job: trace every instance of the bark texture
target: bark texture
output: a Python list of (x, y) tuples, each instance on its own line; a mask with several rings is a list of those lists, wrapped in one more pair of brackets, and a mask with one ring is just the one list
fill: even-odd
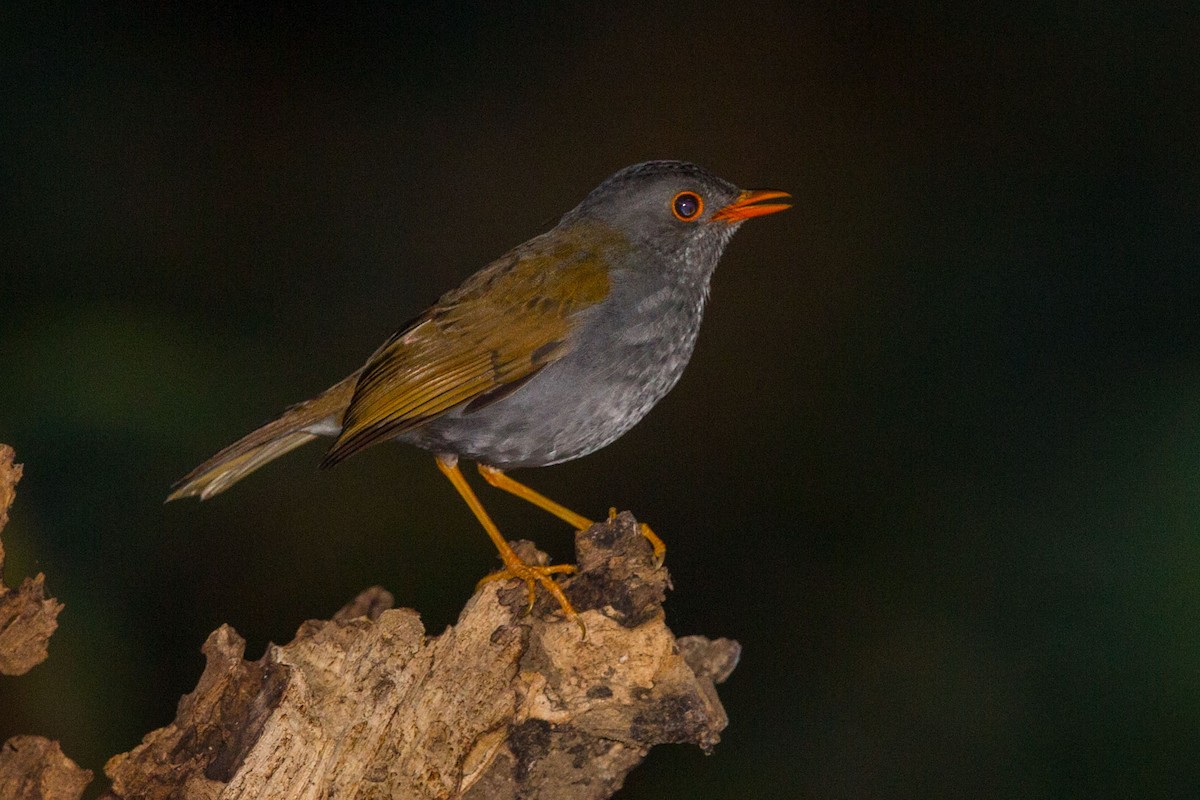
[[(57, 616), (64, 606), (53, 598), (45, 595), (44, 575), (40, 573), (34, 578), (25, 578), (18, 589), (9, 588), (3, 581), (5, 554), (2, 540), (0, 540), (0, 675), (19, 675), (27, 672), (47, 658), (47, 643), (57, 626)], [(0, 444), (0, 534), (8, 521), (8, 511), (15, 497), (15, 487), (22, 474), (22, 465), (14, 463), (14, 453), (10, 446)]]
[[(13, 736), (0, 747), (0, 797), (4, 800), (77, 800), (92, 778), (92, 772), (81, 768), (64, 755), (58, 743), (39, 736)], [(45, 595), (43, 574), (38, 574), (33, 580), (26, 578), (18, 589), (10, 589), (3, 583), (4, 549), (0, 540), (0, 674), (20, 676), (47, 658), (47, 641), (58, 625), (56, 619), (63, 605)], [(12, 448), (0, 443), (0, 534), (8, 522), (8, 511), (15, 498), (15, 486), (22, 474), (22, 466), (15, 463)]]
[[(624, 514), (576, 535), (578, 573), (561, 584), (587, 628), (587, 638), (541, 590), (530, 613), (525, 588), (510, 581), (485, 583), (468, 602), (456, 623), (438, 636), (427, 636), (416, 611), (392, 608), (393, 597), (380, 587), (369, 588), (327, 621), (306, 621), (288, 645), (271, 645), (258, 661), (244, 660), (245, 641), (228, 625), (210, 634), (202, 649), (208, 662), (194, 691), (180, 699), (174, 723), (149, 733), (138, 747), (110, 759), (104, 769), (112, 783), (105, 800), (156, 800), (160, 798), (295, 800), (326, 798), (444, 800), (609, 798), (654, 744), (689, 743), (711, 751), (728, 720), (713, 688), (733, 671), (740, 651), (736, 642), (695, 637), (676, 639), (664, 623), (662, 604), (669, 579), (665, 570), (653, 567), (650, 548), (631, 515)], [(0, 748), (0, 799), (76, 800), (93, 776), (67, 759), (55, 741), (19, 735)], [(42, 659), (61, 604), (44, 596), (42, 575), (13, 591), (0, 586), (0, 663), (6, 671), (25, 671)], [(0, 445), (0, 528), (20, 473), (9, 448)], [(546, 563), (530, 543), (515, 544), (524, 559)]]
[[(736, 642), (690, 637), (677, 641), (663, 623), (662, 603), (668, 575), (650, 563), (650, 550), (631, 515), (624, 515), (578, 534), (579, 574), (563, 583), (587, 628), (587, 639), (541, 594), (528, 616), (525, 588), (497, 582), (485, 584), (466, 605), (457, 623), (436, 638), (427, 636), (415, 611), (391, 608), (393, 598), (380, 588), (368, 589), (328, 621), (307, 621), (290, 644), (270, 647), (257, 662), (244, 661), (244, 642), (228, 625), (214, 632), (203, 647), (208, 663), (195, 691), (181, 699), (175, 722), (148, 735), (140, 746), (110, 760), (105, 770), (113, 782), (110, 798), (545, 798), (608, 798), (653, 744), (692, 743), (711, 750), (727, 720), (712, 685), (728, 676), (738, 657)], [(529, 543), (520, 543), (525, 558), (541, 558)]]
[(64, 755), (58, 743), (39, 736), (13, 736), (0, 747), (0, 798), (7, 800), (78, 800), (84, 789), (92, 781), (92, 772), (81, 768)]

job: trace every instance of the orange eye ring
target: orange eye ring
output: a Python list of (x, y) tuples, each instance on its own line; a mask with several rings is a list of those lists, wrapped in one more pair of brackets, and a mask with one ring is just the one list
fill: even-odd
[(674, 195), (671, 202), (672, 212), (677, 219), (684, 222), (690, 222), (695, 220), (703, 213), (704, 203), (700, 195), (690, 190), (685, 190)]

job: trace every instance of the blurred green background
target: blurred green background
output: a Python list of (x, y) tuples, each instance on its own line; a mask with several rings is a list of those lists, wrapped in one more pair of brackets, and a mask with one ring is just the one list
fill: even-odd
[[(679, 387), (622, 441), (582, 461), (518, 475), (583, 514), (628, 507), (664, 535), (676, 588), (666, 608), (674, 631), (740, 639), (745, 658), (721, 693), (732, 721), (713, 757), (683, 747), (655, 749), (621, 798), (1194, 797), (1200, 792), (1200, 297), (1200, 13), (1139, 4), (903, 5), (692, 2), (652, 11), (605, 4), (529, 10), (461, 6), (453, 13), (360, 5), (183, 11), (155, 3), (89, 11), (62, 4), (0, 10), (0, 436), (27, 466), (5, 540), (9, 582), (41, 570), (66, 608), (47, 663), (23, 678), (0, 678), (0, 738), (31, 732), (61, 739), (68, 754), (92, 770), (173, 717), (176, 699), (196, 684), (205, 634), (226, 621), (249, 639), (248, 657), (378, 582), (440, 632), (496, 560), (490, 544), (425, 453), (383, 446), (322, 474), (314, 446), (276, 463), (211, 503), (161, 503), (172, 482), (222, 445), (351, 371), (406, 318), (495, 256), (546, 227), (613, 170), (652, 157), (693, 159), (738, 184), (791, 190), (794, 210), (744, 227), (722, 261), (697, 355)], [(569, 556), (570, 532), (551, 518), (491, 489), (483, 497), (507, 533)]]

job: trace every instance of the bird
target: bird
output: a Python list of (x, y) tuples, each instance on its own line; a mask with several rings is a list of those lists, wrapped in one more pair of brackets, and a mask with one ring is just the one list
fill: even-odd
[[(543, 565), (524, 562), (501, 533), (461, 471), (460, 460), (473, 461), (486, 483), (522, 498), (582, 531), (593, 522), (507, 475), (511, 469), (551, 466), (587, 455), (620, 438), (677, 384), (693, 353), (716, 266), (732, 236), (746, 220), (789, 209), (788, 192), (765, 189), (743, 190), (696, 164), (661, 159), (625, 167), (603, 181), (551, 229), (516, 246), (448, 292), (382, 344), (357, 371), (216, 453), (177, 482), (167, 501), (193, 496), (203, 500), (218, 494), (267, 463), (321, 436), (334, 438), (320, 465), (328, 469), (376, 442), (399, 441), (428, 451), (500, 552), (503, 568), (479, 581), (522, 580), (532, 609), (538, 585), (556, 600), (565, 618), (584, 626), (553, 576), (575, 572), (571, 564)], [(652, 546), (655, 566), (661, 567), (666, 548), (661, 539), (644, 523), (640, 530)]]

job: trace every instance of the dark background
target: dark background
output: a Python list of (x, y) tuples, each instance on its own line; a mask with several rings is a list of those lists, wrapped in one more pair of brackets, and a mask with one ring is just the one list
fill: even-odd
[[(650, 157), (691, 159), (743, 186), (784, 187), (797, 197), (793, 211), (745, 226), (722, 261), (697, 355), (679, 387), (621, 442), (582, 461), (518, 475), (583, 514), (629, 507), (664, 535), (676, 588), (666, 610), (674, 631), (740, 639), (745, 658), (722, 692), (732, 723), (711, 758), (691, 748), (658, 748), (632, 776), (621, 797), (1194, 797), (1200, 790), (1200, 109), (1197, 8), (1075, 4), (903, 6), (688, 3), (653, 12), (609, 7), (399, 12), (375, 8), (169, 11), (147, 3), (116, 10), (0, 11), (0, 436), (27, 466), (8, 530), (8, 581), (42, 570), (66, 608), (47, 663), (23, 678), (0, 678), (0, 735), (47, 734), (92, 770), (173, 717), (175, 700), (196, 683), (205, 634), (226, 621), (249, 639), (248, 657), (378, 582), (440, 632), (495, 561), (493, 549), (425, 453), (401, 447), (378, 447), (331, 472), (317, 472), (315, 446), (277, 462), (212, 502), (162, 504), (170, 483), (222, 445), (351, 371), (406, 318), (495, 256), (548, 226), (613, 170)], [(489, 489), (483, 496), (505, 530), (568, 557), (570, 531), (544, 514)]]

